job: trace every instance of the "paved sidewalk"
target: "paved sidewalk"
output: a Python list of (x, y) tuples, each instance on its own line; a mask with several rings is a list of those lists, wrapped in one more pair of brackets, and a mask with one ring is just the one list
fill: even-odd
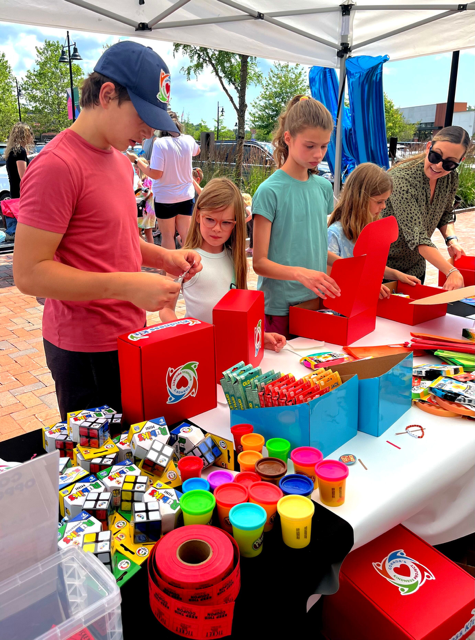
[[(53, 423), (60, 420), (53, 381), (46, 364), (43, 345), (41, 328), (43, 305), (36, 298), (21, 294), (14, 285), (12, 270), (12, 255), (0, 255), (0, 441), (8, 439)], [(457, 233), (468, 255), (475, 255), (475, 213), (471, 212), (458, 215)], [(437, 271), (429, 265), (427, 284), (437, 285)], [(248, 280), (250, 288), (255, 289), (257, 280), (249, 260), (250, 271)], [(160, 322), (159, 313), (147, 313), (147, 321), (149, 325)], [(437, 231), (433, 239), (439, 248), (445, 251), (445, 244)], [(177, 307), (177, 315), (182, 318), (186, 312), (183, 300), (179, 300)]]

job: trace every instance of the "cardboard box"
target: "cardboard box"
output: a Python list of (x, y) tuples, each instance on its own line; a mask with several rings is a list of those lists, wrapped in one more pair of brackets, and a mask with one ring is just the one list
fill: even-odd
[(172, 424), (184, 419), (190, 415), (196, 415), (217, 407), (217, 396), (215, 364), (214, 326), (190, 318), (169, 322), (118, 337), (118, 346), (124, 420), (131, 425), (154, 417), (163, 415), (167, 424)]
[(173, 488), (181, 485), (181, 479), (174, 461), (170, 460), (169, 464), (163, 473), (159, 476), (143, 468), (143, 460), (137, 465), (141, 471), (141, 475), (146, 476), (149, 480), (151, 484), (160, 483), (170, 488)]
[(349, 554), (344, 561), (340, 573), (340, 583), (338, 593), (325, 597), (323, 604), (323, 631), (328, 640), (366, 640), (370, 639), (393, 640), (465, 640), (475, 630), (474, 605), (475, 579), (403, 526), (400, 525)]
[(149, 451), (152, 444), (153, 440), (157, 440), (163, 444), (167, 444), (170, 436), (169, 430), (163, 417), (159, 417), (151, 420), (131, 425), (129, 432), (129, 439), (133, 456), (143, 460)]
[(156, 482), (146, 493), (144, 497), (144, 502), (149, 502), (154, 501), (158, 502), (161, 516), (162, 530), (162, 536), (170, 531), (180, 526), (182, 513), (180, 506), (180, 500), (183, 494), (176, 490), (172, 489), (160, 482)]
[[(461, 256), (460, 259), (453, 262), (454, 266), (459, 270), (464, 279), (464, 285), (466, 286), (475, 285), (475, 256)], [(445, 283), (447, 277), (441, 272), (439, 272), (438, 284), (441, 288)]]
[(113, 574), (120, 589), (133, 575), (135, 575), (140, 570), (140, 566), (127, 558), (122, 554), (117, 551), (113, 555), (112, 562), (113, 560)]
[(59, 492), (59, 504), (61, 516), (66, 516), (69, 518), (73, 518), (79, 515), (83, 511), (83, 507), (87, 497), (90, 492), (101, 492), (105, 490), (104, 484), (100, 481), (94, 475), (90, 475), (79, 482), (70, 485)]
[[(197, 455), (203, 458), (204, 468), (213, 465), (231, 470), (234, 470), (234, 442), (207, 432), (199, 427), (187, 423), (183, 423), (171, 431), (169, 445), (174, 447), (176, 453), (178, 458), (188, 455)], [(193, 433), (193, 441), (198, 440), (197, 444), (194, 442), (192, 446), (184, 441), (180, 444), (184, 428), (185, 430), (185, 436), (188, 429), (193, 429), (189, 434)], [(196, 435), (199, 431), (201, 434), (201, 439)], [(187, 452), (184, 452), (185, 448)]]
[(53, 425), (45, 426), (42, 429), (43, 447), (48, 454), (56, 450), (55, 440), (58, 435), (67, 435), (68, 433), (67, 422), (58, 422)]
[(112, 420), (115, 416), (121, 414), (116, 414), (115, 410), (107, 405), (104, 405), (99, 407), (67, 413), (67, 418), (68, 430), (74, 442), (79, 443), (80, 439), (79, 432), (79, 424), (85, 420), (93, 420), (97, 418), (106, 417)]
[(92, 460), (95, 458), (100, 458), (104, 457), (111, 456), (118, 454), (119, 450), (116, 444), (110, 439), (108, 439), (101, 448), (92, 448), (84, 447), (80, 445), (77, 446), (77, 450), (82, 456), (83, 460)]
[(399, 293), (410, 296), (406, 298), (393, 295), (386, 299), (380, 299), (377, 308), (377, 316), (412, 326), (446, 315), (447, 311), (447, 304), (439, 304), (423, 306), (410, 305), (410, 302), (441, 293), (440, 289), (423, 285), (417, 285), (413, 286), (396, 281), (384, 284), (390, 289), (391, 293)]
[[(398, 237), (398, 224), (393, 216), (372, 222), (365, 227), (356, 241), (352, 258), (339, 259), (334, 263), (330, 274), (340, 287), (341, 293), (340, 297), (323, 300), (317, 298), (289, 307), (289, 329), (291, 334), (345, 346), (351, 344), (374, 330), (376, 321), (376, 310), (390, 246)], [(328, 315), (320, 311), (327, 309), (331, 310), (341, 315)]]
[(126, 461), (124, 461), (98, 474), (98, 479), (102, 481), (107, 490), (113, 494), (112, 503), (115, 508), (119, 507), (120, 503), (120, 495), (122, 486), (127, 475), (131, 475), (140, 476), (142, 472), (137, 466)]
[(216, 361), (216, 371), (217, 381), (221, 379), (223, 371), (228, 369), (238, 362), (244, 361), (245, 364), (250, 364), (254, 367), (258, 366), (264, 356), (264, 329), (265, 325), (264, 296), (262, 291), (231, 289), (213, 309), (213, 322), (215, 329)]
[(71, 467), (66, 470), (65, 473), (59, 476), (59, 489), (60, 491), (68, 486), (85, 478), (90, 474), (79, 466)]
[(245, 423), (254, 425), (254, 431), (264, 436), (266, 440), (275, 437), (285, 438), (291, 442), (291, 449), (303, 446), (310, 446), (318, 448), (325, 457), (329, 455), (349, 440), (357, 435), (358, 419), (358, 379), (356, 375), (342, 376), (342, 385), (308, 403), (293, 406), (273, 407), (243, 410), (237, 409), (230, 412), (231, 426)]
[(136, 564), (141, 565), (148, 557), (155, 543), (135, 543), (133, 539), (133, 533), (130, 522), (131, 513), (125, 515), (119, 512), (115, 512), (112, 516), (110, 526), (110, 530), (113, 536), (115, 553), (119, 553)]
[(79, 515), (60, 525), (58, 533), (58, 546), (60, 550), (72, 546), (82, 546), (82, 538), (85, 533), (98, 533), (102, 531), (102, 524), (90, 514), (84, 511), (82, 511)]
[(413, 354), (408, 354), (397, 354), (346, 363), (332, 367), (332, 371), (337, 372), (342, 376), (357, 374), (358, 378), (358, 430), (378, 438), (411, 407), (412, 395)]

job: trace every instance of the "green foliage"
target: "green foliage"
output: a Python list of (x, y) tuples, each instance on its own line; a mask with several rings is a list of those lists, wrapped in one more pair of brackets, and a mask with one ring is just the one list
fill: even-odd
[(404, 117), (401, 111), (395, 107), (394, 103), (384, 92), (384, 103), (387, 140), (391, 137), (397, 137), (399, 141), (411, 141), (413, 138), (418, 125), (417, 123), (413, 124), (409, 123)]
[(459, 184), (457, 195), (462, 199), (462, 207), (470, 207), (475, 205), (475, 173), (474, 164), (475, 158), (473, 157), (467, 157), (465, 161), (460, 166), (458, 170)]
[[(32, 127), (36, 135), (47, 132), (59, 132), (68, 127), (73, 122), (68, 119), (67, 102), (67, 90), (70, 86), (69, 65), (58, 62), (61, 52), (62, 46), (59, 41), (45, 39), (43, 46), (36, 47), (36, 55), (35, 66), (28, 71), (22, 84), (22, 89), (27, 108), (27, 113), (24, 118)], [(83, 77), (82, 68), (78, 65), (73, 63), (72, 67), (74, 87), (79, 87)]]
[(187, 119), (183, 124), (185, 128), (184, 134), (185, 133), (194, 137), (196, 141), (200, 141), (201, 132), (210, 130), (209, 125), (202, 119), (199, 124), (193, 124)]
[[(243, 193), (248, 193), (253, 197), (260, 184), (268, 178), (275, 169), (275, 167), (267, 167), (254, 165), (249, 167), (244, 167), (242, 177), (240, 188)], [(200, 166), (203, 171), (203, 179), (199, 186), (204, 187), (211, 179), (219, 177), (226, 177), (234, 181), (235, 175), (235, 171), (232, 166), (227, 165), (220, 163), (194, 161), (193, 166)]]
[(16, 88), (14, 75), (4, 53), (2, 51), (0, 54), (0, 141), (6, 140), (12, 127), (19, 118), (16, 95)]
[(306, 70), (302, 66), (285, 63), (276, 63), (270, 70), (268, 75), (263, 84), (261, 94), (251, 105), (250, 118), (251, 126), (259, 131), (261, 137), (256, 139), (268, 140), (277, 123), (278, 117), (290, 99), (297, 94), (307, 94), (309, 89)]

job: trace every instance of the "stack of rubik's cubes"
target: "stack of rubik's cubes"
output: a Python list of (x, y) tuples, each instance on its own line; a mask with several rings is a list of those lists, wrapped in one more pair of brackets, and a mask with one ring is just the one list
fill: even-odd
[(94, 419), (86, 420), (81, 423), (79, 427), (80, 444), (81, 446), (95, 449), (102, 447), (109, 437), (109, 419), (102, 417)]
[(71, 438), (71, 437), (65, 434), (61, 434), (56, 437), (55, 444), (56, 448), (60, 453), (60, 457), (67, 457), (72, 460), (74, 457), (74, 443)]

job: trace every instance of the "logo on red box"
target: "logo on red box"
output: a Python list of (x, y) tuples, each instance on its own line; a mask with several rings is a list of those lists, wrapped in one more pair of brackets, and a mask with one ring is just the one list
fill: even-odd
[(192, 361), (174, 369), (169, 367), (166, 377), (166, 383), (169, 396), (166, 404), (175, 404), (189, 397), (195, 397), (198, 391), (198, 378), (197, 369), (200, 363)]
[(435, 577), (430, 570), (415, 560), (406, 556), (403, 550), (392, 551), (381, 563), (372, 563), (375, 570), (392, 584), (398, 587), (401, 595), (410, 595), (414, 593), (428, 580), (435, 580)]

